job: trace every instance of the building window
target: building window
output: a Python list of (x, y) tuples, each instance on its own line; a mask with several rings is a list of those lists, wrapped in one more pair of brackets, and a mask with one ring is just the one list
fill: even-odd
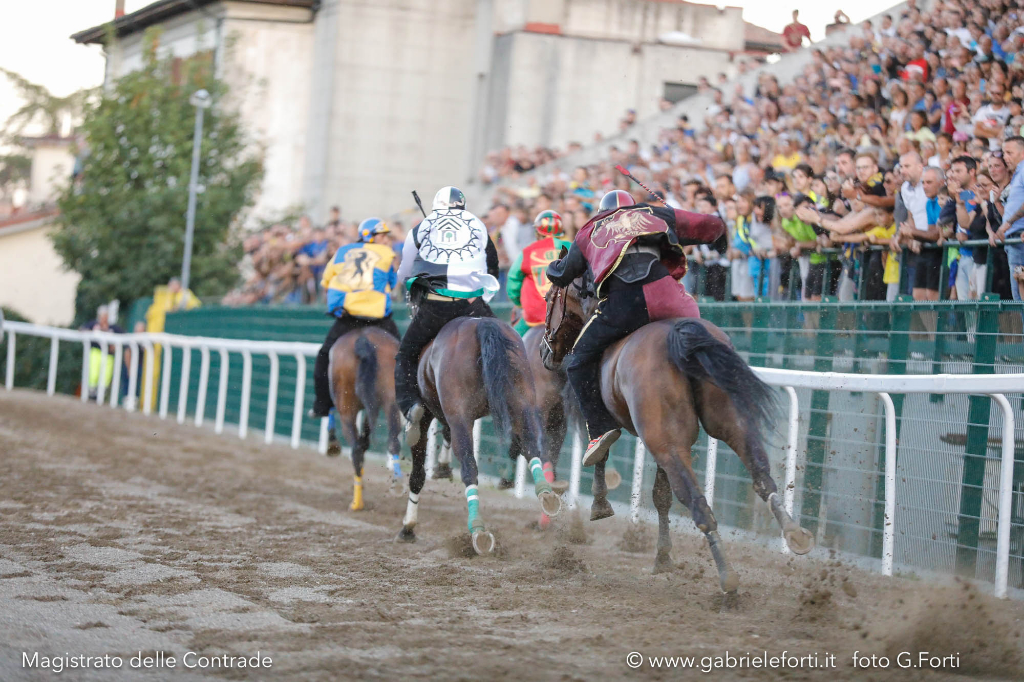
[(674, 82), (664, 82), (664, 98), (673, 104), (689, 97), (697, 92), (697, 86), (693, 84)]

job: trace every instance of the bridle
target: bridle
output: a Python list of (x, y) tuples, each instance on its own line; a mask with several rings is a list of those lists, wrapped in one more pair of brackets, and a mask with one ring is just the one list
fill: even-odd
[[(572, 288), (579, 301), (596, 295), (589, 289), (584, 277), (570, 283), (568, 287), (561, 287), (552, 285), (546, 298), (551, 302), (548, 306), (545, 319), (545, 333), (540, 343), (542, 355), (546, 353), (553, 356), (554, 352), (552, 344), (568, 315), (567, 303), (568, 297), (568, 290)], [(557, 310), (557, 324), (552, 324)]]

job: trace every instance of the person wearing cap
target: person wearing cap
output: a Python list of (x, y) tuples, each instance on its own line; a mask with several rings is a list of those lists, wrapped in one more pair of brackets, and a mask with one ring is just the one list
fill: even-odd
[(540, 238), (525, 248), (510, 268), (507, 281), (507, 291), (509, 298), (513, 304), (522, 308), (522, 313), (514, 327), (522, 337), (530, 328), (544, 323), (546, 308), (545, 297), (551, 285), (546, 276), (546, 267), (557, 258), (562, 247), (569, 248), (571, 242), (564, 239), (561, 215), (555, 211), (547, 210), (538, 214), (533, 222), (533, 226)]
[(358, 242), (342, 246), (327, 265), (322, 276), (321, 287), (327, 291), (328, 314), (336, 318), (316, 358), (314, 369), (315, 401), (309, 415), (318, 418), (327, 417), (333, 404), (329, 383), (330, 351), (336, 341), (348, 332), (368, 326), (378, 326), (398, 339), (400, 335), (392, 316), (391, 292), (397, 284), (397, 275), (395, 267), (395, 253), (390, 246), (377, 241), (391, 232), (387, 223), (378, 218), (369, 218), (361, 222), (358, 229)]

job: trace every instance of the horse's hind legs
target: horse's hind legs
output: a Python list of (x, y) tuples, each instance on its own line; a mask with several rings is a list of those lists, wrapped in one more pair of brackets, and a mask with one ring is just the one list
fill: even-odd
[(674, 569), (670, 553), (672, 545), (669, 530), (669, 512), (672, 501), (672, 493), (666, 472), (659, 465), (657, 472), (652, 493), (653, 502), (658, 512), (659, 522), (657, 554), (653, 572), (654, 574), (670, 571)]
[(365, 452), (368, 448), (369, 434), (364, 427), (364, 433), (358, 433), (356, 423), (358, 413), (349, 413), (342, 415), (339, 410), (338, 418), (344, 439), (351, 444), (351, 459), (353, 466), (353, 498), (349, 508), (353, 511), (364, 510), (362, 477)]
[[(701, 410), (700, 419), (709, 435), (725, 442), (734, 450), (751, 475), (754, 490), (769, 506), (782, 529), (787, 544), (794, 554), (801, 555), (808, 553), (814, 547), (814, 536), (798, 524), (785, 509), (778, 493), (776, 484), (771, 476), (768, 459), (759, 435), (751, 431), (724, 391), (706, 381), (701, 386)], [(715, 409), (704, 409), (703, 405), (713, 405)]]
[(677, 497), (690, 509), (694, 523), (705, 535), (719, 574), (721, 590), (726, 593), (733, 593), (738, 589), (739, 581), (738, 576), (726, 558), (717, 529), (717, 522), (703, 493), (697, 483), (696, 477), (690, 465), (690, 455), (688, 450), (684, 458), (672, 458), (664, 468), (670, 484)]
[[(395, 541), (408, 542), (416, 542), (416, 536), (414, 530), (418, 520), (418, 505), (420, 497), (426, 478), (425, 464), (426, 456), (426, 438), (420, 438), (416, 445), (411, 447), (412, 459), (412, 471), (409, 477), (409, 493), (406, 513), (403, 522), (403, 527)], [(429, 424), (430, 416), (424, 416), (424, 423)]]
[(493, 551), (495, 546), (495, 540), (493, 534), (487, 531), (479, 512), (478, 471), (473, 449), (472, 428), (471, 420), (468, 425), (462, 422), (450, 423), (451, 429), (453, 455), (459, 457), (461, 468), (461, 477), (464, 484), (467, 503), (467, 526), (472, 537), (472, 545), (477, 554), (487, 554)]

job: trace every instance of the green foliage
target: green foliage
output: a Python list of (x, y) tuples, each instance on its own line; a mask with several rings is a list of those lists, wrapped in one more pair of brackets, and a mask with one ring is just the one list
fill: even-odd
[(60, 135), (63, 120), (70, 115), (72, 121), (79, 119), (88, 102), (96, 93), (96, 89), (82, 89), (63, 97), (54, 96), (46, 87), (31, 82), (15, 72), (0, 68), (0, 73), (8, 79), (18, 93), (23, 102), (22, 106), (8, 118), (5, 124), (4, 136), (11, 142), (16, 142), (17, 136), (21, 134), (25, 127), (33, 123), (44, 125), (45, 135)]
[[(16, 357), (14, 383), (16, 388), (46, 389), (49, 365), (50, 339), (20, 335), (16, 335)], [(81, 343), (62, 342), (59, 347), (58, 366), (56, 389), (57, 393), (74, 394), (81, 383), (82, 361), (82, 347)], [(6, 377), (7, 344), (9, 336), (5, 333), (0, 344), (0, 377)], [(4, 320), (26, 322), (25, 318), (11, 309), (3, 307)]]
[(31, 158), (22, 154), (10, 154), (8, 155), (0, 155), (0, 195), (4, 195), (21, 184), (28, 182), (31, 171)]
[(126, 310), (135, 298), (150, 294), (155, 287), (181, 272), (195, 112), (188, 98), (203, 87), (213, 95), (213, 106), (205, 112), (199, 184), (202, 188), (197, 204), (191, 287), (199, 296), (224, 293), (236, 283), (241, 246), (232, 229), (246, 208), (251, 206), (262, 176), (262, 159), (252, 153), (236, 115), (224, 106), (226, 86), (212, 76), (212, 61), (201, 56), (182, 63), (156, 57), (154, 32), (147, 34), (144, 67), (123, 77), (85, 112), (82, 128), (87, 152), (80, 179), (59, 196), (60, 228), (53, 234), (54, 246), (68, 268), (82, 274), (76, 301), (77, 319), (84, 320), (98, 304), (118, 298)]

